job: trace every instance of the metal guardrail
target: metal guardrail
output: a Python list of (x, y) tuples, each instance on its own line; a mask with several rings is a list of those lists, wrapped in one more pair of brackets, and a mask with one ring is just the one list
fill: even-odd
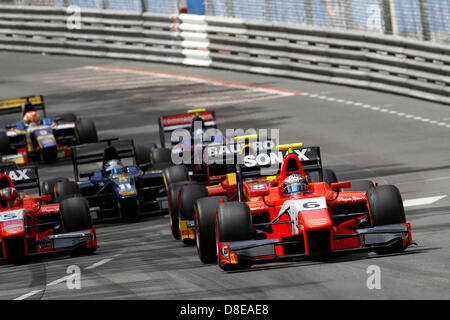
[(29, 52), (41, 52), (59, 54), (115, 58), (174, 63), (182, 63), (184, 57), (182, 53), (181, 40), (172, 30), (173, 20), (169, 15), (146, 13), (142, 14), (126, 11), (83, 10), (77, 25), (70, 29), (68, 23), (70, 16), (65, 8), (39, 7), (0, 6), (0, 50), (9, 50)]
[(202, 66), (296, 78), (380, 90), (450, 104), (450, 45), (361, 32), (311, 28), (295, 24), (275, 23), (220, 17), (200, 16), (183, 14), (175, 18), (168, 15), (98, 10), (82, 10), (78, 29), (68, 29), (66, 10), (61, 8), (0, 6), (0, 50), (25, 51), (140, 60)]
[(212, 67), (231, 69), (319, 81), (374, 89), (403, 94), (419, 98), (450, 104), (450, 45), (354, 31), (344, 31), (306, 27), (281, 23), (271, 23), (238, 19), (211, 17), (206, 16), (205, 21)]

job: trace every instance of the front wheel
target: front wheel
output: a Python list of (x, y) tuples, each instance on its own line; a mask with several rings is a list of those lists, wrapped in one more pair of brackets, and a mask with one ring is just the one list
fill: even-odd
[[(393, 224), (400, 224), (406, 222), (406, 218), (403, 203), (400, 192), (397, 187), (390, 185), (382, 185), (384, 186), (375, 187), (368, 190), (366, 194), (370, 210), (372, 223), (374, 227), (377, 226), (381, 226)], [(379, 249), (374, 251), (379, 254), (396, 253), (404, 251), (407, 248), (400, 244), (396, 244), (387, 248)]]
[(92, 220), (90, 215), (89, 206), (87, 200), (81, 197), (74, 197), (60, 201), (60, 208), (63, 226), (63, 229), (66, 233), (71, 232), (88, 230), (93, 228)]
[(251, 240), (253, 235), (252, 225), (252, 221), (249, 207), (246, 203), (236, 202), (229, 202), (220, 204), (217, 211), (216, 220), (216, 249), (218, 258), (219, 266), (226, 271), (247, 268), (251, 266), (251, 262), (244, 260), (234, 264), (226, 262), (224, 263), (222, 260), (231, 258), (226, 256), (226, 246), (222, 243), (227, 242)]
[(217, 262), (215, 235), (216, 236), (215, 228), (216, 226), (216, 215), (217, 209), (221, 201), (226, 202), (227, 198), (224, 196), (215, 196), (213, 197), (209, 197), (198, 199), (195, 203), (194, 212), (195, 210), (196, 234), (196, 244), (199, 257), (202, 262), (206, 264)]

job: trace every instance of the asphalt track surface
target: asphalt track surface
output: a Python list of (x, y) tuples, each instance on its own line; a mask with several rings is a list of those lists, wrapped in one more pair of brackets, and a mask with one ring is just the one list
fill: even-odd
[[(205, 266), (198, 259), (195, 247), (185, 246), (171, 237), (167, 215), (151, 216), (135, 223), (111, 223), (98, 226), (99, 248), (95, 254), (81, 257), (59, 256), (25, 263), (0, 266), (0, 299), (296, 299), (450, 299), (450, 107), (410, 98), (361, 89), (274, 77), (199, 68), (125, 61), (11, 53), (0, 53), (0, 98), (7, 98), (37, 94), (45, 95), (48, 113), (54, 115), (67, 112), (94, 119), (101, 137), (133, 138), (139, 143), (157, 142), (157, 115), (184, 112), (190, 106), (205, 106), (216, 111), (219, 128), (279, 128), (282, 142), (299, 142), (321, 146), (324, 164), (337, 172), (340, 180), (355, 179), (371, 179), (382, 184), (396, 184), (407, 202), (407, 218), (412, 224), (413, 238), (419, 244), (398, 255), (351, 255), (327, 261), (298, 261), (253, 267), (250, 271), (226, 273), (214, 265)], [(73, 176), (70, 160), (51, 166), (41, 166), (40, 172), (43, 179), (55, 176)], [(67, 285), (67, 270), (72, 264), (81, 268), (81, 289), (69, 289)], [(366, 270), (375, 264), (381, 270), (381, 289), (368, 290), (366, 283), (369, 275)]]

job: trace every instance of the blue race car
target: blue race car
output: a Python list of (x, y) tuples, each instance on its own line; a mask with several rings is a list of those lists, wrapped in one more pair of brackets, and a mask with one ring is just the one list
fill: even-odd
[[(81, 145), (72, 147), (72, 156), (76, 183), (70, 182), (66, 179), (55, 179), (44, 183), (44, 192), (53, 195), (56, 200), (78, 193), (88, 200), (91, 214), (94, 222), (110, 218), (134, 219), (146, 212), (160, 212), (167, 209), (167, 197), (164, 185), (162, 170), (151, 170), (144, 172), (136, 161), (136, 153), (141, 146), (135, 146), (133, 140), (106, 139), (96, 143)], [(98, 168), (84, 172), (79, 172), (79, 165), (92, 165), (96, 163)], [(130, 164), (124, 164), (127, 160)], [(101, 162), (101, 168), (98, 167)]]
[[(22, 112), (22, 120), (6, 126), (6, 130), (0, 130), (0, 151), (1, 161), (6, 162), (13, 162), (17, 164), (27, 164), (32, 161), (40, 161), (51, 162), (61, 158), (71, 157), (71, 146), (86, 143), (90, 143), (98, 141), (97, 131), (93, 122), (87, 119), (78, 119), (73, 113), (65, 114), (51, 118), (47, 118), (43, 96), (28, 97), (4, 100), (0, 100), (0, 115), (12, 114)], [(42, 112), (43, 116), (39, 115), (38, 112)]]

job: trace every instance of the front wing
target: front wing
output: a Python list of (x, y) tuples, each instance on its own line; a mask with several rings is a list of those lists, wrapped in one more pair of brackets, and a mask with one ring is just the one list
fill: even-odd
[(285, 251), (285, 248), (297, 245), (304, 245), (304, 242), (294, 241), (281, 241), (277, 239), (250, 240), (229, 242), (219, 242), (219, 265), (237, 265), (244, 262), (254, 264), (276, 261), (288, 260), (318, 256), (327, 256), (337, 254), (375, 251), (381, 249), (388, 249), (394, 246), (400, 245), (405, 248), (413, 243), (411, 237), (411, 228), (408, 222), (403, 224), (382, 226), (362, 229), (357, 230), (355, 234), (341, 235), (333, 235), (331, 239), (332, 243), (347, 238), (354, 238), (355, 245), (350, 247), (326, 251), (309, 252), (307, 248), (301, 253), (290, 254)]

